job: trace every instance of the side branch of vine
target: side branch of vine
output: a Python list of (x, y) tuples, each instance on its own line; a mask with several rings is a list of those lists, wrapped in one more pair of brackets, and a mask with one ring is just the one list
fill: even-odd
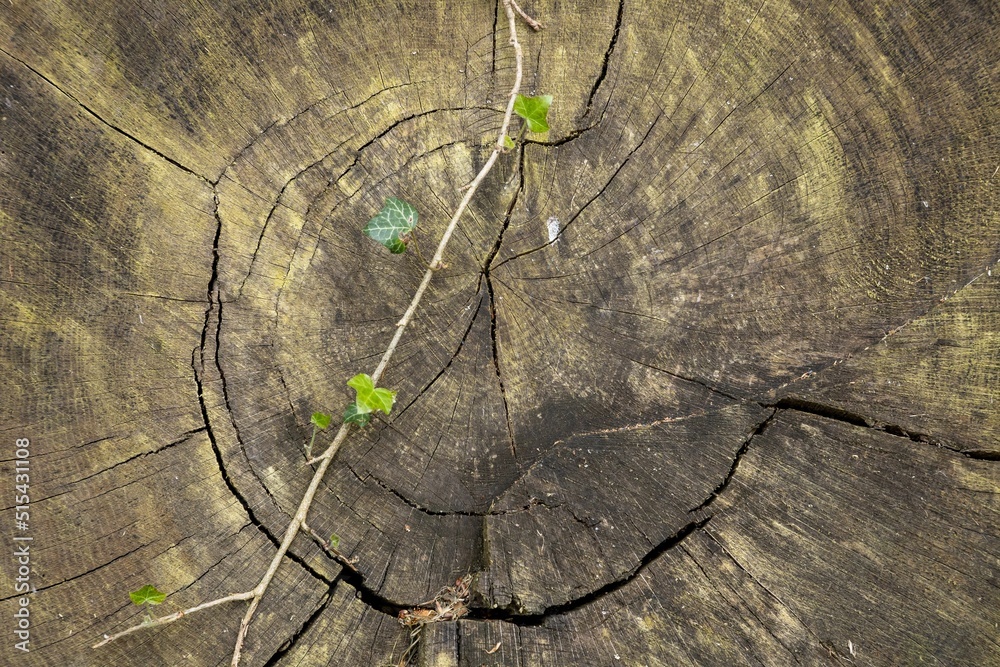
[[(514, 0), (502, 0), (508, 20), (509, 40), (515, 54), (515, 76), (497, 139), (491, 154), (472, 182), (464, 188), (465, 193), (448, 224), (407, 309), (396, 325), (394, 334), (374, 372), (369, 376), (360, 373), (348, 383), (358, 390), (359, 400), (349, 408), (344, 421), (323, 453), (307, 461), (317, 467), (279, 546), (268, 567), (254, 588), (222, 597), (161, 617), (147, 616), (143, 622), (112, 635), (107, 635), (92, 648), (99, 647), (137, 631), (170, 624), (186, 616), (230, 602), (249, 601), (238, 632), (231, 662), (231, 667), (238, 667), (247, 632), (262, 599), (293, 541), (300, 531), (322, 543), (323, 538), (310, 529), (306, 520), (318, 488), (336, 454), (350, 433), (352, 424), (365, 425), (374, 406), (388, 412), (396, 394), (376, 387), (399, 343), (435, 273), (442, 266), (445, 250), (461, 218), (480, 185), (492, 169), (500, 155), (508, 151), (513, 143), (508, 134), (514, 112), (524, 118), (529, 132), (543, 126), (548, 129), (543, 118), (552, 97), (524, 98), (519, 94), (523, 72), (523, 55), (516, 28), (518, 15), (533, 29), (539, 30), (542, 26), (522, 10)], [(451, 597), (436, 600), (435, 610), (424, 613), (413, 611), (410, 625), (420, 626), (429, 619), (440, 620), (457, 617), (463, 613), (468, 580), (460, 580), (455, 591), (447, 589)], [(416, 223), (416, 211), (408, 219), (405, 202), (393, 200), (386, 205), (396, 206), (410, 226), (400, 235), (392, 235), (388, 240), (378, 239), (394, 252), (402, 252), (395, 243), (402, 243), (405, 250), (406, 235)], [(142, 588), (142, 603), (157, 604), (165, 597), (152, 586)], [(540, 99), (536, 106), (543, 106), (540, 117), (529, 117), (533, 110), (514, 109), (516, 105), (525, 105)], [(323, 428), (329, 423), (329, 416), (317, 413), (313, 419), (313, 424)], [(362, 390), (375, 401), (370, 405), (362, 401)], [(354, 568), (347, 559), (341, 558), (343, 565)], [(306, 450), (311, 455), (312, 440)], [(136, 594), (132, 594), (133, 601), (139, 604)], [(335, 545), (327, 550), (336, 551)], [(376, 239), (366, 228), (365, 232)]]

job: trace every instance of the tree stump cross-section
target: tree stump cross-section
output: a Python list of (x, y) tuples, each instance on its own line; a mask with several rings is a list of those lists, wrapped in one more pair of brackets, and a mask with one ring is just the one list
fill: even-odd
[[(408, 661), (424, 666), (714, 665), (1000, 665), (1000, 274), (1000, 5), (974, 1), (539, 2), (523, 6), (546, 27), (523, 35), (526, 94), (553, 94), (549, 129), (501, 157), (471, 204), (380, 385), (399, 391), (396, 408), (347, 440), (324, 480), (307, 522), (321, 538), (337, 535), (347, 567), (305, 534), (295, 540), (250, 628), (242, 665), (397, 665), (412, 639), (395, 617), (471, 573), (467, 616), (425, 626)], [(92, 649), (93, 642), (143, 620), (127, 593), (152, 583), (169, 596), (153, 613), (169, 613), (257, 585), (313, 475), (304, 453), (314, 410), (339, 414), (353, 398), (345, 380), (375, 367), (425, 270), (416, 254), (391, 255), (359, 231), (389, 196), (405, 199), (420, 211), (417, 244), (431, 249), (496, 139), (514, 67), (500, 2), (27, 3), (0, 5), (0, 367), (3, 377), (0, 523), (10, 548), (30, 543), (29, 574), (19, 574), (16, 554), (0, 563), (1, 665), (228, 665), (244, 606), (226, 605)], [(17, 611), (27, 606), (29, 643), (19, 647)], [(22, 504), (17, 473), (31, 478)]]

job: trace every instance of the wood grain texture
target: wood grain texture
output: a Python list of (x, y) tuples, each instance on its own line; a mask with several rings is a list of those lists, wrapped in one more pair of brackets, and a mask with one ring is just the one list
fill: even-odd
[[(875, 664), (997, 664), (1000, 654), (996, 630), (998, 621), (996, 555), (1000, 541), (996, 532), (998, 472), (993, 462), (973, 460), (933, 446), (821, 418), (790, 413), (777, 419), (741, 460), (747, 474), (735, 477), (731, 497), (721, 500), (721, 510), (708, 531), (740, 566), (835, 653), (857, 657), (844, 650), (850, 640), (863, 660)], [(756, 540), (754, 536), (765, 530), (781, 539)]]
[[(295, 541), (250, 631), (244, 665), (395, 665), (410, 639), (394, 616), (472, 572), (470, 616), (425, 629), (411, 662), (422, 665), (1000, 665), (998, 367), (1000, 223), (1000, 8), (973, 1), (538, 2), (525, 6), (547, 29), (520, 35), (527, 55), (524, 92), (554, 94), (549, 131), (502, 158), (477, 195), (381, 383), (400, 392), (394, 413), (349, 440), (332, 466), (307, 522), (321, 536), (337, 535), (353, 573), (304, 536)], [(235, 604), (91, 651), (93, 642), (142, 618), (126, 594), (149, 582), (168, 593), (167, 612), (252, 587), (267, 565), (312, 474), (303, 451), (315, 410), (339, 413), (352, 398), (345, 380), (374, 368), (424, 270), (416, 255), (390, 256), (358, 231), (390, 195), (408, 200), (421, 212), (417, 241), (427, 255), (495, 139), (514, 65), (498, 3), (479, 1), (15, 3), (0, 5), (0, 433), (0, 525), (14, 535), (12, 442), (31, 438), (32, 652), (0, 643), (0, 665), (226, 665), (243, 607)], [(10, 557), (0, 567), (0, 617), (11, 619), (17, 603)]]
[(920, 318), (903, 323), (887, 333), (883, 339), (809, 382), (790, 390), (785, 397), (790, 402), (811, 401), (845, 411), (879, 428), (905, 434), (916, 440), (935, 443), (981, 458), (1000, 459), (1000, 443), (996, 436), (999, 410), (994, 407), (1000, 382), (999, 331), (995, 306), (1000, 300), (1000, 284), (993, 268), (989, 268)]

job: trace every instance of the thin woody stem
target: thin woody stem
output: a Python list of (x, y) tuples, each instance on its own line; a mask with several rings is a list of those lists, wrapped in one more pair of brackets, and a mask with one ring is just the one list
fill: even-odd
[(254, 594), (254, 590), (234, 594), (207, 602), (172, 614), (147, 621), (110, 636), (105, 636), (103, 640), (92, 646), (96, 649), (119, 638), (140, 630), (169, 624), (195, 612), (210, 608), (228, 602), (250, 599)]
[[(496, 144), (490, 156), (475, 178), (467, 187), (465, 194), (443, 234), (436, 251), (404, 315), (397, 323), (395, 333), (372, 376), (373, 384), (377, 385), (379, 380), (395, 351), (404, 331), (410, 322), (423, 296), (441, 261), (446, 247), (463, 213), (480, 185), (492, 168), (500, 154), (505, 151), (504, 140), (509, 128), (517, 95), (520, 89), (523, 69), (523, 53), (517, 37), (513, 0), (504, 0), (509, 25), (510, 41), (515, 50), (516, 66), (515, 77)], [(323, 454), (309, 461), (314, 463), (334, 456), (345, 438), (349, 424), (344, 424), (336, 435), (333, 442)], [(523, 15), (518, 7), (517, 11)]]
[[(257, 585), (250, 591), (229, 595), (153, 621), (138, 625), (104, 639), (95, 648), (138, 630), (170, 623), (192, 613), (231, 601), (250, 600), (238, 633), (231, 663), (231, 667), (238, 667), (245, 638), (251, 622), (263, 596), (298, 533), (306, 530), (305, 520), (319, 486), (337, 452), (349, 433), (351, 424), (343, 423), (325, 453), (307, 462), (319, 464), (283, 537), (282, 541), (267, 570)], [(504, 141), (510, 125), (515, 100), (521, 86), (523, 67), (523, 53), (517, 38), (515, 11), (536, 31), (542, 26), (526, 15), (513, 0), (502, 0), (508, 19), (511, 44), (515, 50), (516, 64), (515, 79), (495, 146), (487, 161), (469, 186), (444, 232), (433, 258), (404, 315), (397, 323), (394, 335), (372, 376), (372, 381), (376, 385), (393, 355), (404, 330), (410, 322), (434, 274), (440, 266), (445, 249), (461, 217), (476, 191), (504, 149)]]
[[(476, 191), (504, 149), (504, 141), (510, 125), (515, 101), (521, 85), (523, 70), (523, 53), (517, 37), (515, 12), (513, 0), (504, 0), (510, 36), (510, 42), (514, 49), (516, 62), (515, 79), (494, 149), (463, 197), (443, 234), (436, 251), (406, 311), (397, 324), (395, 333), (372, 376), (372, 381), (376, 386), (394, 352), (405, 329), (410, 322), (429, 284), (441, 262), (444, 252), (461, 217)], [(350, 424), (344, 423), (323, 455), (316, 459), (319, 465), (285, 534), (284, 538), (267, 571), (255, 590), (256, 594), (251, 602), (240, 628), (231, 667), (238, 667), (240, 651), (250, 622), (262, 596), (305, 519), (319, 485), (333, 458), (348, 435)]]
[[(505, 150), (504, 143), (510, 124), (516, 97), (521, 85), (523, 66), (523, 55), (516, 33), (516, 22), (513, 8), (513, 0), (504, 0), (509, 25), (510, 41), (515, 50), (516, 62), (515, 81), (512, 88), (496, 144), (488, 159), (475, 178), (470, 184), (442, 236), (436, 251), (409, 306), (396, 326), (396, 332), (372, 376), (373, 383), (377, 385), (378, 381), (393, 355), (405, 329), (410, 322), (434, 274), (442, 259), (444, 252), (457, 225), (466, 208), (480, 185), (492, 168), (501, 153)], [(332, 456), (335, 452), (332, 445), (323, 456)]]
[(344, 554), (334, 547), (314, 530), (304, 521), (301, 527), (303, 531), (309, 534), (319, 546), (342, 565), (356, 573), (360, 573), (351, 560), (347, 558)]
[[(280, 546), (263, 577), (254, 590), (254, 595), (241, 623), (231, 665), (238, 667), (241, 650), (250, 623), (263, 595), (278, 569), (288, 549), (300, 530), (313, 501), (316, 492), (333, 458), (325, 457), (320, 462), (292, 520), (287, 529)], [(331, 447), (339, 447), (349, 432), (349, 424), (344, 423), (338, 432)]]
[(533, 30), (537, 31), (541, 30), (544, 26), (524, 12), (514, 0), (510, 0), (510, 2), (504, 4), (509, 4), (517, 13)]

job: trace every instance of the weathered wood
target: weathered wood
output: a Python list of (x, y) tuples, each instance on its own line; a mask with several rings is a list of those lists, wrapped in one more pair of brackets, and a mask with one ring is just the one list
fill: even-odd
[(410, 643), (408, 632), (402, 631), (395, 619), (357, 599), (355, 591), (348, 585), (338, 584), (331, 595), (323, 603), (319, 611), (312, 614), (304, 625), (301, 617), (297, 618), (301, 631), (278, 650), (274, 664), (291, 665), (394, 665)]
[[(709, 525), (709, 533), (735, 562), (793, 616), (807, 626), (821, 644), (845, 657), (854, 657), (849, 648), (871, 664), (917, 664), (937, 661), (943, 664), (987, 665), (998, 662), (996, 555), (1000, 540), (991, 527), (997, 524), (1000, 473), (994, 463), (969, 459), (943, 449), (817, 417), (789, 413), (774, 421), (741, 461), (741, 474), (734, 477), (732, 493), (720, 500), (720, 513)], [(771, 539), (756, 539), (766, 530)]]
[(541, 625), (461, 621), (462, 666), (560, 664), (739, 665), (932, 664), (990, 665), (998, 662), (996, 555), (1000, 539), (989, 527), (998, 524), (1000, 473), (993, 462), (976, 461), (930, 445), (793, 411), (770, 422), (741, 459), (730, 488), (714, 508), (718, 511), (700, 530), (632, 576), (623, 587), (586, 604), (536, 619)]
[(458, 639), (458, 622), (444, 622), (427, 625), (421, 632), (417, 663), (419, 667), (458, 667), (459, 662)]
[[(351, 438), (333, 464), (308, 520), (319, 536), (337, 535), (354, 574), (304, 535), (294, 543), (250, 630), (244, 665), (395, 665), (410, 639), (395, 613), (425, 602), (465, 573), (475, 574), (469, 617), (426, 627), (412, 663), (431, 665), (1000, 665), (998, 384), (1000, 217), (1000, 8), (991, 2), (619, 2), (526, 5), (547, 29), (524, 35), (527, 93), (553, 93), (552, 130), (503, 158), (478, 194), (381, 384), (400, 391), (394, 414)], [(149, 582), (168, 592), (167, 613), (256, 584), (312, 475), (303, 451), (313, 410), (339, 413), (350, 399), (346, 378), (373, 369), (424, 270), (417, 256), (391, 257), (357, 231), (389, 195), (404, 197), (420, 210), (419, 245), (431, 249), (494, 139), (513, 63), (496, 2), (192, 3), (15, 3), (0, 8), (0, 368), (6, 383), (0, 411), (3, 531), (32, 536), (31, 653), (0, 643), (0, 663), (17, 665), (226, 664), (244, 608), (236, 603), (90, 651), (95, 640), (142, 618), (126, 594)], [(31, 439), (31, 530), (15, 528), (11, 443)], [(0, 617), (10, 620), (18, 604), (10, 557), (0, 569)]]
[(977, 276), (950, 298), (919, 318), (903, 323), (887, 333), (885, 338), (812, 381), (808, 389), (790, 389), (786, 397), (795, 400), (810, 401), (844, 411), (877, 427), (907, 434), (911, 438), (945, 445), (979, 458), (1000, 459), (1000, 441), (997, 437), (1000, 407), (1000, 363), (998, 333), (1000, 329), (996, 307), (1000, 300), (1000, 277), (989, 268)]

